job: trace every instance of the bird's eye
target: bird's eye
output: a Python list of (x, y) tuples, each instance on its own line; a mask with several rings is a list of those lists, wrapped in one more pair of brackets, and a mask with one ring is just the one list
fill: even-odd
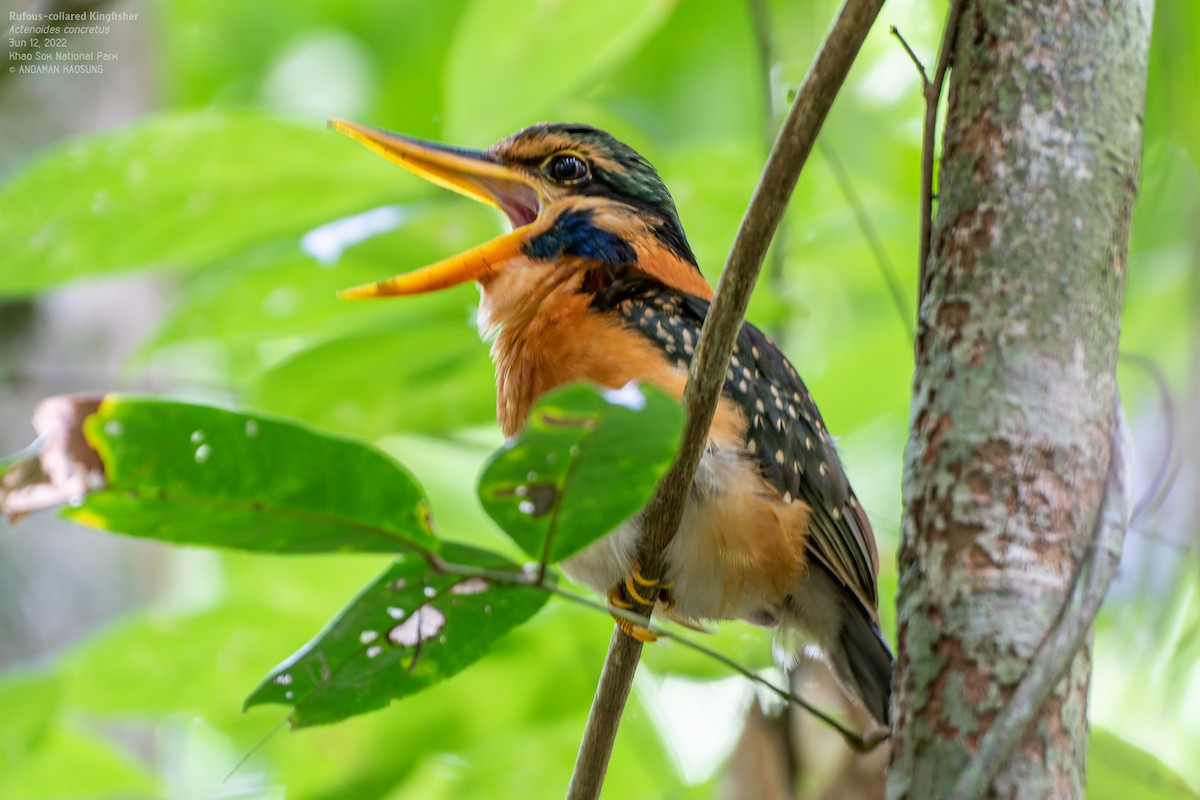
[(571, 154), (559, 154), (549, 159), (544, 168), (547, 177), (559, 184), (571, 184), (582, 180), (588, 177), (588, 168), (585, 162), (578, 156)]

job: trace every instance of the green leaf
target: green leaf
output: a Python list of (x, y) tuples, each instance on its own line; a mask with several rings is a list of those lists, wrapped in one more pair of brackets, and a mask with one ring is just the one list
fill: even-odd
[[(206, 267), (183, 285), (167, 318), (142, 350), (143, 359), (158, 355), (158, 364), (171, 374), (170, 357), (186, 354), (177, 371), (190, 376), (194, 373), (194, 352), (204, 347), (229, 374), (227, 381), (240, 388), (265, 367), (331, 338), (382, 325), (419, 326), (434, 320), (467, 328), (477, 296), (471, 287), (401, 299), (366, 302), (339, 300), (336, 291), (431, 263), (496, 235), (496, 216), (458, 198), (383, 208), (309, 232), (303, 242), (279, 242)], [(314, 383), (309, 375), (303, 383), (310, 388)], [(390, 231), (373, 232), (394, 224)], [(390, 166), (379, 160), (381, 170)]]
[(406, 315), (397, 307), (395, 317), (373, 328), (329, 340), (282, 361), (261, 375), (249, 394), (254, 405), (303, 419), (328, 429), (370, 438), (401, 431), (436, 433), (494, 420), (495, 395), (492, 383), (493, 371), (486, 346), (482, 345), (465, 312), (457, 319), (421, 313)]
[[(1190, 91), (1192, 81), (1182, 77), (1200, 75), (1200, 57), (1195, 46), (1196, 35), (1200, 30), (1200, 8), (1194, 3), (1164, 3), (1154, 10), (1146, 98), (1146, 143), (1151, 144), (1160, 136), (1170, 139), (1188, 148), (1194, 162), (1200, 163), (1200, 112)], [(1141, 190), (1140, 197), (1147, 193)]]
[(164, 400), (109, 395), (84, 423), (84, 434), (104, 464), (104, 485), (61, 513), (71, 520), (94, 527), (176, 543), (280, 552), (352, 551), (389, 552), (410, 548), (437, 549), (423, 490), (405, 469), (375, 448), (272, 417)]
[[(495, 640), (534, 615), (546, 601), (549, 593), (536, 588), (436, 572), (419, 556), (401, 556), (304, 648), (273, 670), (246, 701), (247, 707), (269, 702), (294, 706), (290, 719), (296, 728), (330, 723), (380, 708), (453, 675), (481, 658)], [(494, 554), (460, 545), (447, 544), (441, 553), (445, 562), (507, 572), (520, 579), (520, 567)]]
[(488, 140), (498, 138), (543, 117), (546, 106), (596, 77), (606, 74), (634, 53), (665, 20), (675, 5), (669, 0), (613, 0), (603, 3), (544, 2), (517, 6), (485, 0), (476, 0), (464, 12), (446, 66), (446, 103), (447, 133), (454, 143), (470, 146), (490, 144)]
[(388, 125), (394, 129), (426, 138), (438, 135), (444, 85), (439, 79), (464, 0), (395, 0), (382, 4), (348, 4), (340, 0), (308, 0), (301, 4), (265, 0), (249, 5), (239, 0), (179, 0), (163, 6), (155, 15), (156, 67), (156, 88), (174, 103), (191, 107), (267, 105), (288, 110), (345, 116)]
[(419, 183), (401, 182), (370, 153), (328, 130), (304, 127), (254, 115), (207, 112), (156, 117), (118, 130), (54, 145), (0, 190), (0, 295), (25, 295), (81, 277), (137, 268), (195, 268), (266, 241), (300, 233), (331, 219), (416, 195)]
[(1092, 728), (1087, 763), (1088, 800), (1124, 800), (1135, 797), (1139, 800), (1193, 800), (1198, 797), (1184, 781), (1153, 755), (1125, 741), (1115, 734), (1101, 728)]
[[(666, 140), (665, 152), (671, 152), (684, 142), (737, 138), (749, 133), (748, 144), (763, 157), (766, 153), (764, 142), (762, 84), (754, 31), (745, 5), (718, 0), (689, 0), (677, 3), (671, 15), (633, 57), (607, 68), (602, 83), (591, 95), (632, 122), (640, 137), (649, 132)], [(771, 45), (781, 49), (801, 31), (773, 26), (780, 33)], [(686, 214), (681, 218), (689, 235), (698, 233)], [(668, 184), (678, 201), (683, 199), (669, 175)], [(664, 167), (656, 154), (644, 152), (658, 168)], [(833, 12), (830, 8), (821, 17), (821, 28), (825, 27)], [(637, 148), (638, 138), (628, 139)], [(721, 169), (720, 165), (710, 163), (709, 168)]]
[(60, 703), (60, 678), (54, 673), (37, 674), (15, 673), (5, 676), (0, 686), (0, 707), (5, 711), (0, 717), (0, 775), (8, 774), (42, 747), (57, 716)]
[(0, 772), (0, 795), (7, 800), (41, 800), (125, 798), (134, 799), (163, 797), (152, 772), (129, 754), (98, 736), (57, 723), (51, 727), (42, 746), (10, 771)]
[(604, 391), (578, 383), (547, 394), (534, 406), (524, 431), (495, 455), (482, 472), (478, 494), (487, 513), (531, 556), (553, 562), (567, 558), (616, 528), (646, 504), (660, 476), (674, 460), (682, 430), (683, 412), (676, 400), (653, 386), (632, 384), (618, 391)]
[(198, 607), (166, 599), (147, 609), (139, 609), (105, 626), (69, 650), (59, 659), (58, 669), (63, 679), (63, 704), (69, 714), (103, 717), (164, 719), (173, 715), (198, 716), (221, 726), (242, 724), (241, 704), (248, 689), (256, 685), (265, 671), (324, 625), (333, 610), (375, 577), (390, 560), (388, 556), (336, 553), (282, 558), (268, 554), (231, 551), (219, 553), (192, 549), (172, 551), (159, 560), (160, 581), (178, 592), (181, 583), (210, 571), (213, 588), (184, 590), (212, 594)]

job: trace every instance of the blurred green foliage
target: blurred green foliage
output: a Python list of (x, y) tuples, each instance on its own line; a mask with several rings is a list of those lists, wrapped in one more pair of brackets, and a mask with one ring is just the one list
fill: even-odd
[[(492, 373), (473, 326), (473, 289), (391, 302), (339, 303), (332, 290), (415, 267), (479, 242), (501, 228), (491, 213), (404, 174), (320, 127), (337, 115), (466, 146), (480, 146), (536, 120), (571, 119), (602, 126), (642, 151), (664, 175), (705, 274), (715, 280), (765, 154), (763, 80), (748, 6), (711, 0), (597, 3), (469, 0), (383, 2), (162, 0), (141, 32), (150, 39), (162, 113), (94, 137), (50, 145), (0, 190), (0, 296), (26, 296), (128, 269), (169, 275), (169, 309), (128, 368), (131, 375), (153, 374), (173, 391), (222, 397), (378, 443), (418, 472), (445, 529), (482, 547), (501, 546), (473, 495), (472, 479), (495, 444)], [(216, 793), (309, 798), (557, 796), (566, 782), (611, 626), (602, 616), (553, 603), (474, 668), (386, 711), (326, 728), (272, 737), (225, 783), (228, 770), (281, 720), (278, 711), (239, 708), (247, 690), (385, 565), (373, 557), (205, 555), (170, 553), (163, 596), (52, 658), (0, 679), (0, 784), (3, 798), (146, 796)], [(886, 28), (895, 23), (928, 65), (936, 49), (945, 5), (924, 0), (893, 0), (885, 9), (826, 125), (822, 141), (841, 160), (907, 291), (905, 310), (895, 308), (836, 177), (818, 151), (802, 176), (778, 244), (783, 271), (765, 273), (749, 317), (774, 335), (812, 389), (880, 539), (883, 626), (891, 635), (901, 455), (907, 433), (911, 352), (903, 318), (913, 317), (921, 101), (918, 76)], [(1194, 2), (1163, 0), (1156, 9), (1142, 180), (1132, 239), (1122, 348), (1154, 356), (1184, 409), (1191, 409), (1200, 287), (1194, 266), (1200, 243), (1200, 104), (1195, 103), (1200, 15)], [(1130, 776), (1159, 774), (1139, 747), (1200, 787), (1200, 681), (1197, 674), (1200, 577), (1194, 547), (1182, 557), (1151, 559), (1146, 576), (1106, 605), (1096, 633), (1093, 721), (1110, 731), (1093, 739), (1092, 797), (1127, 797)], [(714, 778), (686, 778), (642, 686), (624, 720), (608, 782), (610, 796), (710, 797)], [(777, 106), (800, 79), (838, 3), (772, 0), (772, 95)], [(706, 681), (726, 673), (702, 658), (663, 642), (647, 649), (647, 670)], [(725, 624), (713, 643), (751, 666), (765, 666), (769, 650), (765, 633)], [(1142, 550), (1165, 525), (1195, 542), (1199, 524), (1194, 506), (1143, 522), (1127, 547)], [(1145, 374), (1122, 367), (1122, 390), (1135, 428), (1160, 402)]]

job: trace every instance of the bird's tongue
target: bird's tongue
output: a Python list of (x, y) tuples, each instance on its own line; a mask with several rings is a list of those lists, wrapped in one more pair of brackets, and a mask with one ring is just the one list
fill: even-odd
[(504, 186), (489, 186), (490, 192), (496, 203), (509, 219), (514, 229), (532, 224), (538, 217), (540, 213), (540, 202), (536, 192), (524, 185), (509, 182)]

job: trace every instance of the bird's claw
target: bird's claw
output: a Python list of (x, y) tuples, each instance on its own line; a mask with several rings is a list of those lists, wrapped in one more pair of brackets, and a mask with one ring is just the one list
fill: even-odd
[[(608, 591), (608, 600), (611, 606), (625, 610), (633, 610), (638, 606), (651, 607), (659, 601), (666, 611), (674, 607), (674, 601), (668, 592), (675, 582), (663, 582), (649, 579), (643, 576), (635, 564), (623, 581)], [(614, 621), (623, 632), (641, 642), (654, 642), (660, 636), (644, 626), (614, 614)]]
[(645, 578), (638, 568), (635, 564), (624, 580), (625, 589), (631, 599), (644, 606), (653, 606), (656, 600), (643, 595), (643, 593), (653, 595), (653, 590), (661, 585), (658, 582)]

